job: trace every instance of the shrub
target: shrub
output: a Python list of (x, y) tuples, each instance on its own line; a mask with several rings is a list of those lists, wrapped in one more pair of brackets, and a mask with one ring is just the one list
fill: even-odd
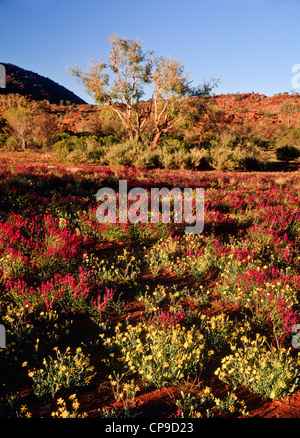
[(63, 138), (57, 141), (53, 146), (53, 150), (60, 160), (64, 161), (68, 161), (73, 163), (80, 162), (92, 162), (99, 161), (103, 157), (104, 153), (104, 147), (101, 140), (100, 141), (94, 136), (70, 136), (68, 135)]
[(184, 150), (182, 149), (177, 150), (175, 149), (171, 149), (163, 145), (159, 151), (159, 161), (160, 161), (163, 168), (168, 169), (173, 169), (184, 168), (188, 167), (187, 160), (188, 160), (188, 156)]
[(213, 168), (220, 171), (231, 171), (239, 169), (241, 156), (238, 150), (233, 150), (227, 147), (223, 147), (221, 144), (210, 149), (210, 163)]
[(149, 149), (147, 144), (139, 141), (134, 140), (132, 141), (128, 140), (119, 144), (114, 142), (105, 144), (104, 151), (102, 157), (102, 161), (109, 165), (122, 165), (127, 167), (134, 166), (138, 166), (149, 169), (162, 167), (161, 158), (160, 154)]
[(104, 344), (114, 349), (117, 348), (122, 354), (120, 361), (124, 363), (125, 367), (131, 372), (138, 373), (143, 380), (158, 387), (162, 387), (185, 379), (189, 376), (194, 376), (203, 369), (204, 363), (212, 352), (207, 352), (205, 346), (204, 336), (193, 326), (189, 329), (178, 325), (158, 327), (140, 323), (135, 326), (127, 325), (125, 332), (121, 331), (119, 324), (116, 328), (116, 334), (111, 338), (105, 339)]
[(81, 138), (74, 136), (68, 136), (54, 143), (53, 148), (54, 153), (58, 156), (58, 158), (64, 161), (68, 158), (69, 154), (75, 150), (79, 150), (83, 151), (85, 148), (84, 142)]
[[(56, 358), (50, 357), (48, 363), (46, 359), (43, 360), (44, 368), (29, 370), (27, 375), (33, 379), (33, 392), (39, 397), (50, 396), (53, 398), (58, 391), (69, 388), (88, 385), (94, 376), (94, 367), (90, 365), (90, 361), (89, 356), (85, 356), (79, 346), (76, 350), (76, 354), (72, 355), (69, 346), (62, 355), (59, 349), (55, 346)], [(22, 366), (27, 366), (26, 361)]]
[(277, 160), (278, 160), (287, 162), (296, 160), (300, 156), (300, 152), (299, 149), (293, 146), (287, 145), (276, 148), (276, 155)]
[(87, 137), (85, 142), (86, 144), (85, 152), (87, 161), (90, 162), (94, 162), (101, 161), (104, 155), (104, 151), (103, 142), (101, 138), (100, 141), (96, 138), (92, 136), (88, 136), (90, 137)]
[(162, 167), (160, 158), (159, 154), (148, 150), (143, 150), (136, 158), (136, 160), (135, 165), (150, 169), (158, 168)]
[(13, 135), (10, 135), (6, 140), (5, 146), (10, 150), (17, 150), (21, 148), (21, 140), (17, 137)]
[(274, 347), (267, 348), (265, 344), (265, 338), (256, 334), (256, 339), (252, 341), (245, 336), (241, 338), (243, 345), (241, 348), (231, 345), (232, 354), (225, 356), (222, 360), (222, 365), (214, 372), (221, 380), (234, 386), (234, 388), (245, 386), (252, 392), (265, 398), (278, 399), (289, 395), (294, 392), (298, 382), (299, 375), (299, 371), (295, 361), (290, 355), (290, 351), (283, 348), (279, 350)]
[(300, 128), (291, 128), (293, 129), (289, 129), (287, 133), (277, 138), (276, 145), (278, 147), (287, 146), (285, 145), (292, 146), (296, 146), (300, 145)]
[(9, 137), (9, 135), (4, 133), (0, 133), (0, 148), (5, 146), (6, 143)]
[(81, 414), (78, 413), (79, 403), (77, 399), (76, 394), (73, 394), (69, 396), (69, 400), (68, 404), (70, 404), (70, 407), (67, 406), (67, 403), (64, 399), (61, 398), (57, 399), (57, 411), (51, 413), (51, 417), (60, 418), (83, 418), (87, 417), (87, 413), (85, 412)]
[(72, 163), (88, 162), (87, 161), (87, 155), (85, 151), (84, 150), (76, 149), (67, 154), (66, 160)]
[(128, 167), (136, 164), (137, 158), (144, 149), (144, 144), (137, 141), (131, 141), (129, 140), (124, 142), (111, 145), (105, 150), (104, 161), (109, 165), (117, 165), (115, 166), (122, 165)]
[(191, 167), (194, 170), (207, 170), (210, 168), (209, 159), (209, 154), (208, 150), (204, 149), (192, 148), (189, 152)]
[(210, 392), (210, 388), (206, 387), (203, 392), (200, 398), (198, 396), (197, 398), (191, 393), (185, 393), (182, 391), (180, 392), (181, 398), (176, 400), (177, 412), (177, 416), (180, 418), (200, 418), (203, 416), (202, 411), (204, 411), (206, 417), (213, 416), (212, 410), (215, 407), (213, 395)]
[(101, 137), (98, 137), (98, 140), (102, 147), (103, 146), (111, 146), (111, 145), (119, 143), (119, 140), (115, 137), (112, 135), (105, 135)]
[(168, 138), (164, 139), (163, 143), (160, 149), (159, 154), (160, 159), (163, 168), (168, 169), (186, 169), (191, 167), (191, 158), (189, 153), (186, 149), (185, 143), (177, 139)]
[(246, 156), (240, 159), (240, 166), (241, 170), (250, 171), (257, 171), (262, 170), (263, 166), (263, 163), (257, 158), (253, 156)]

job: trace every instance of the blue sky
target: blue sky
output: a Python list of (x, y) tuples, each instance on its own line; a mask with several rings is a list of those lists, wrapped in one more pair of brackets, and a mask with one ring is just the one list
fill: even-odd
[(282, 92), (294, 90), (300, 92), (300, 88), (293, 88), (292, 81), (293, 74), (291, 70), (294, 64), (300, 64), (300, 0), (217, 0), (213, 1), (195, 0), (106, 0), (0, 0), (0, 62), (9, 62), (48, 77), (66, 87), (87, 101), (93, 103), (91, 97), (86, 94), (82, 85), (78, 84), (76, 79), (68, 75), (67, 68), (78, 64), (83, 69), (87, 69), (92, 60), (106, 59), (110, 49), (107, 39), (112, 33), (132, 39), (138, 38), (141, 42), (144, 50), (154, 50), (158, 55), (169, 56), (182, 62), (195, 85), (215, 77), (220, 77), (219, 87), (214, 90), (216, 94), (226, 93), (247, 92), (263, 93), (270, 96)]

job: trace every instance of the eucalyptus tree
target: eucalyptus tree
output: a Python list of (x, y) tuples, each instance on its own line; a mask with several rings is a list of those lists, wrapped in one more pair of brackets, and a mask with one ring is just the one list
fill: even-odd
[[(77, 67), (69, 67), (70, 74), (74, 76), (85, 86), (87, 92), (94, 98), (95, 102), (109, 107), (119, 118), (130, 140), (140, 140), (146, 129), (155, 146), (164, 133), (168, 133), (181, 124), (186, 122), (191, 114), (190, 110), (195, 113), (195, 105), (191, 104), (191, 97), (198, 97), (210, 89), (205, 83), (204, 88), (192, 88), (188, 75), (184, 71), (184, 66), (179, 61), (156, 56), (153, 51), (143, 52), (140, 40), (131, 40), (127, 38), (121, 38), (117, 35), (111, 35), (108, 40), (112, 47), (107, 61), (92, 62), (87, 72)], [(146, 85), (150, 96), (146, 102), (142, 101)]]
[(139, 140), (145, 128), (150, 116), (150, 111), (148, 105), (141, 105), (140, 103), (144, 93), (144, 86), (149, 82), (150, 78), (149, 74), (152, 68), (150, 56), (142, 51), (141, 43), (137, 40), (135, 41), (125, 38), (121, 38), (117, 35), (112, 35), (109, 39), (112, 48), (107, 62), (101, 61), (97, 62), (93, 61), (87, 72), (80, 69), (78, 66), (74, 68), (70, 67), (69, 69), (72, 75), (76, 76), (80, 82), (84, 85), (88, 93), (93, 96), (96, 103), (109, 106), (117, 115), (131, 140), (135, 139)]

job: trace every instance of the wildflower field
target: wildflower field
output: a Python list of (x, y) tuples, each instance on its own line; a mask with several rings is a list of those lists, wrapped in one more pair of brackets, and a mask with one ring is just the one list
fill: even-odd
[[(0, 418), (28, 417), (39, 418), (73, 417), (126, 418), (181, 418), (271, 416), (276, 402), (288, 406), (294, 402), (294, 412), (299, 413), (299, 361), (295, 326), (300, 323), (299, 298), (300, 173), (236, 173), (148, 170), (136, 168), (113, 168), (86, 166), (73, 169), (46, 166), (13, 164), (8, 161), (0, 164), (0, 323), (6, 328), (6, 347), (0, 350)], [(96, 218), (96, 193), (102, 186), (117, 189), (120, 179), (128, 180), (128, 188), (180, 187), (204, 188), (205, 194), (204, 231), (200, 234), (185, 234), (185, 224), (140, 224), (100, 224)]]

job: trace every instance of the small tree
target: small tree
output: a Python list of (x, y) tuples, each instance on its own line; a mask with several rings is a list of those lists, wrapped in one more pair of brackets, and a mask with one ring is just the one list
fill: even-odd
[(31, 112), (29, 108), (19, 107), (21, 108), (11, 108), (7, 110), (5, 114), (5, 118), (8, 124), (12, 131), (21, 141), (22, 148), (25, 150), (26, 149), (27, 141), (31, 138), (33, 129), (33, 118)]
[(54, 140), (57, 133), (57, 126), (54, 115), (46, 111), (41, 111), (38, 113), (33, 115), (33, 121), (34, 125), (33, 129), (32, 136), (34, 143), (46, 145), (50, 145)]
[(287, 117), (287, 127), (289, 130), (290, 126), (292, 115), (300, 111), (300, 106), (293, 102), (285, 102), (281, 104), (280, 109), (280, 113), (281, 113), (283, 117)]
[(36, 143), (50, 143), (53, 139), (56, 133), (57, 127), (55, 118), (51, 112), (50, 104), (46, 101), (28, 101), (25, 97), (18, 95), (11, 94), (3, 97), (7, 99), (0, 100), (0, 106), (4, 108), (4, 113), (3, 117), (7, 126), (4, 128), (9, 131), (20, 141), (23, 149), (26, 149), (29, 141), (32, 141)]

